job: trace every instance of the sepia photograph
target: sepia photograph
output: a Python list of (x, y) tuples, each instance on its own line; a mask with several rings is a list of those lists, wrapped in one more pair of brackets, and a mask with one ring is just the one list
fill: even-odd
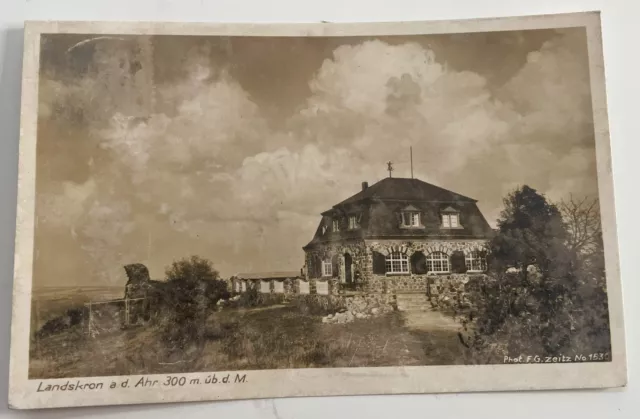
[[(594, 58), (584, 14), (572, 25), (510, 26), (493, 30), (461, 30), (461, 23), (446, 31), (299, 33), (160, 33), (116, 29), (44, 31), (34, 36), (33, 127), (33, 161), (28, 253), (17, 257), (16, 271), (28, 269), (15, 290), (28, 304), (22, 326), (25, 377), (39, 397), (55, 393), (108, 391), (109, 386), (143, 390), (214, 385), (249, 386), (253, 371), (373, 371), (387, 367), (489, 366), (545, 368), (541, 364), (624, 366), (624, 348), (612, 348), (612, 333), (621, 333), (621, 323), (612, 323), (611, 304), (620, 304), (611, 184), (607, 166), (606, 107), (600, 100), (604, 84)], [(337, 384), (329, 394), (356, 394), (362, 391)], [(594, 118), (604, 109), (604, 127)], [(586, 383), (601, 386), (595, 373)]]

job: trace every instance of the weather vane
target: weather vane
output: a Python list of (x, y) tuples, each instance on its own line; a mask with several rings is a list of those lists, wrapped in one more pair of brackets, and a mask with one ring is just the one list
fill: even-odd
[(390, 161), (387, 162), (388, 169), (387, 169), (389, 172), (389, 177), (392, 177), (392, 171), (394, 170), (392, 164), (392, 162)]

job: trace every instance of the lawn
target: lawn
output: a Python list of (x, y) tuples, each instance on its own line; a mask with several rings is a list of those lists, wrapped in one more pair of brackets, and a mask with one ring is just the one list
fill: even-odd
[(62, 378), (89, 376), (171, 373), (205, 371), (242, 370), (290, 368), (363, 367), (411, 365), (447, 365), (462, 363), (463, 348), (453, 327), (416, 327), (406, 313), (394, 312), (375, 318), (362, 319), (346, 324), (323, 324), (319, 315), (303, 314), (292, 306), (277, 305), (248, 309), (229, 309), (212, 313), (206, 320), (201, 338), (179, 349), (170, 346), (163, 337), (163, 328), (159, 325), (120, 330), (90, 338), (77, 326), (55, 335), (40, 339), (31, 346), (30, 378)]

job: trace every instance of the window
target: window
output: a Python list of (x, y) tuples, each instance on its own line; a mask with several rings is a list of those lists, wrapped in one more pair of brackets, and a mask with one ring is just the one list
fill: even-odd
[(399, 252), (391, 252), (386, 258), (385, 263), (386, 273), (409, 273), (409, 261), (407, 255)]
[(322, 226), (322, 230), (320, 231), (322, 231), (322, 235), (323, 235), (325, 234), (327, 230), (327, 226)]
[(428, 272), (426, 266), (426, 258), (425, 254), (421, 251), (417, 251), (411, 255), (410, 259), (411, 267), (411, 272), (415, 274), (425, 274)]
[(447, 228), (457, 228), (460, 226), (459, 223), (459, 215), (457, 214), (443, 214), (442, 217), (442, 227)]
[(409, 211), (404, 211), (406, 212), (402, 212), (402, 223), (404, 227), (420, 227), (420, 214), (419, 212)]
[(332, 231), (334, 232), (338, 232), (339, 230), (339, 220), (333, 220), (332, 223)]
[(465, 255), (465, 263), (467, 271), (472, 271), (479, 272), (487, 270), (487, 265), (486, 258), (483, 252), (476, 250), (473, 251), (469, 252)]
[(426, 264), (428, 272), (437, 273), (445, 273), (450, 271), (448, 255), (442, 252), (435, 252), (430, 254), (426, 258)]
[(350, 230), (359, 228), (359, 217), (356, 215), (352, 215), (348, 217), (349, 223), (349, 228)]
[(325, 277), (331, 277), (332, 275), (332, 264), (331, 260), (326, 260), (322, 262), (322, 276)]

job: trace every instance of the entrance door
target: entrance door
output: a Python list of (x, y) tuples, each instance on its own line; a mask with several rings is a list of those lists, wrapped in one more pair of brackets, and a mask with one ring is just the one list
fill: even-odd
[(345, 267), (345, 282), (350, 285), (353, 281), (352, 276), (352, 258), (349, 253), (345, 254), (344, 253)]

